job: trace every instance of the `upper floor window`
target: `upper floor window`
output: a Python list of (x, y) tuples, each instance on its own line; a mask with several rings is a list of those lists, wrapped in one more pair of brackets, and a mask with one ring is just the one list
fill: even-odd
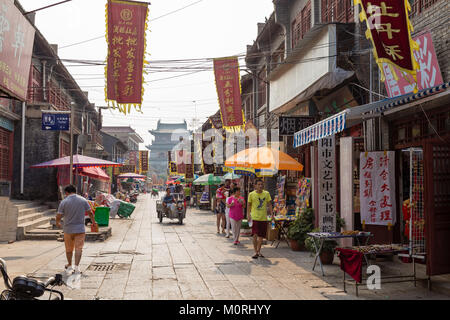
[(347, 23), (354, 22), (354, 9), (353, 0), (321, 0), (321, 20), (323, 23), (330, 22), (336, 22)]
[(440, 0), (409, 0), (409, 1), (411, 5), (411, 9), (410, 16), (414, 16), (424, 11), (430, 7), (434, 4), (438, 2)]
[(305, 35), (310, 29), (311, 27), (311, 3), (312, 2), (308, 1), (301, 11), (297, 14), (297, 16), (292, 23), (292, 47), (294, 48), (297, 44)]

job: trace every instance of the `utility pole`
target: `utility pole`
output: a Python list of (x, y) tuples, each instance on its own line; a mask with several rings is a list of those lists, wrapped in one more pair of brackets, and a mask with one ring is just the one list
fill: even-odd
[(74, 122), (75, 108), (75, 104), (73, 101), (71, 104), (70, 129), (70, 166), (69, 170), (70, 178), (70, 184), (73, 184), (73, 130)]

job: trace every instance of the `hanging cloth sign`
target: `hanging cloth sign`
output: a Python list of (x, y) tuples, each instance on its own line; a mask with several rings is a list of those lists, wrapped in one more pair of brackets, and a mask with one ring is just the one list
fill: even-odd
[[(354, 0), (355, 5), (360, 4), (362, 8), (360, 15), (360, 22), (366, 21), (367, 25), (366, 38), (371, 40), (373, 45), (373, 51), (376, 62), (379, 66), (382, 76), (382, 82), (385, 78), (382, 63), (386, 63), (391, 67), (395, 67), (411, 75), (416, 82), (416, 71), (420, 68), (413, 54), (413, 50), (418, 50), (419, 46), (416, 42), (412, 40), (411, 34), (413, 28), (408, 16), (408, 12), (412, 10), (408, 0), (389, 1), (383, 0)], [(413, 91), (417, 93), (417, 86)]]
[(108, 0), (106, 12), (107, 22), (107, 29), (106, 36), (108, 48), (107, 64), (105, 68), (106, 83), (105, 90), (106, 102), (125, 114), (130, 113), (132, 105), (137, 110), (142, 113), (141, 108), (142, 100), (144, 92), (143, 85), (143, 64), (148, 62), (144, 60), (146, 49), (146, 41), (145, 32), (147, 28), (148, 14), (148, 4), (140, 2), (117, 0)]
[[(402, 72), (394, 68), (390, 68), (388, 64), (383, 63), (383, 66), (386, 80), (385, 81), (385, 85), (387, 93), (390, 98), (406, 94), (413, 92), (416, 85), (418, 86), (418, 90), (424, 90), (438, 85), (443, 83), (443, 80), (432, 40), (430, 32), (425, 33), (415, 37), (414, 39), (419, 45), (419, 51), (415, 51), (414, 54), (420, 66), (417, 75), (417, 83), (412, 79), (411, 75)], [(393, 77), (397, 76), (398, 80)], [(395, 76), (392, 72), (396, 72)]]
[(387, 152), (369, 152), (360, 154), (360, 198), (361, 224), (384, 225), (394, 225), (396, 216), (395, 187), (395, 151)]
[(223, 128), (229, 131), (243, 129), (245, 124), (244, 114), (242, 109), (241, 98), (241, 91), (239, 71), (239, 66), (237, 57), (228, 57), (226, 58), (222, 58), (214, 59), (214, 69), (216, 86), (218, 97)]

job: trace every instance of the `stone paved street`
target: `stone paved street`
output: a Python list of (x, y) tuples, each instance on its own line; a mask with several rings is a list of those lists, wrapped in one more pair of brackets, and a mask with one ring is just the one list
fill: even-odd
[[(343, 290), (342, 275), (336, 256), (334, 265), (325, 266), (325, 277), (311, 271), (313, 257), (307, 252), (294, 252), (283, 242), (276, 248), (267, 243), (263, 248), (264, 259), (251, 260), (253, 251), (250, 238), (242, 237), (240, 246), (234, 246), (231, 240), (215, 233), (215, 216), (210, 212), (190, 209), (182, 226), (166, 218), (161, 225), (156, 217), (155, 200), (148, 195), (140, 195), (137, 207), (130, 219), (114, 219), (109, 222), (112, 227), (112, 237), (103, 242), (86, 242), (81, 267), (83, 272), (81, 279), (73, 278), (67, 282), (74, 288), (62, 287), (67, 299), (164, 299), (225, 299), (229, 300), (272, 299), (294, 300), (303, 299), (449, 299), (449, 297), (432, 292), (411, 283), (382, 284), (382, 289), (377, 291), (361, 290), (359, 297), (355, 297), (355, 289), (351, 286), (346, 294)], [(46, 277), (61, 271), (66, 261), (63, 244), (55, 241), (21, 241), (11, 244), (0, 245), (0, 256), (7, 259), (9, 273), (13, 276), (24, 273), (38, 277)], [(115, 264), (113, 271), (96, 271), (92, 266), (96, 264)]]

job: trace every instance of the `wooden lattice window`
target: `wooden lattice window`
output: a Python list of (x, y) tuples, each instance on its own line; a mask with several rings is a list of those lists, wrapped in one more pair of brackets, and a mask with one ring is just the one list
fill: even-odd
[(330, 22), (336, 22), (347, 23), (354, 22), (354, 11), (353, 0), (321, 0), (321, 15), (323, 23)]
[(70, 154), (70, 144), (64, 140), (62, 139), (60, 139), (60, 157), (69, 156)]
[(292, 47), (295, 48), (299, 41), (304, 38), (305, 34), (310, 30), (311, 26), (311, 3), (312, 2), (308, 1), (301, 11), (297, 15), (292, 24)]
[(11, 147), (11, 132), (2, 128), (0, 128), (0, 180), (10, 180), (11, 178), (11, 173), (10, 152), (12, 152)]
[(400, 121), (395, 123), (391, 128), (394, 128), (393, 141), (395, 146), (404, 146), (424, 139), (435, 138), (438, 134), (442, 136), (450, 134), (450, 114), (449, 110), (444, 112), (434, 112), (436, 113), (427, 112), (428, 118), (423, 115), (418, 118)]
[(429, 8), (433, 5), (439, 1), (440, 0), (409, 0), (412, 9), (410, 15), (410, 16), (414, 16), (421, 13), (422, 12)]

